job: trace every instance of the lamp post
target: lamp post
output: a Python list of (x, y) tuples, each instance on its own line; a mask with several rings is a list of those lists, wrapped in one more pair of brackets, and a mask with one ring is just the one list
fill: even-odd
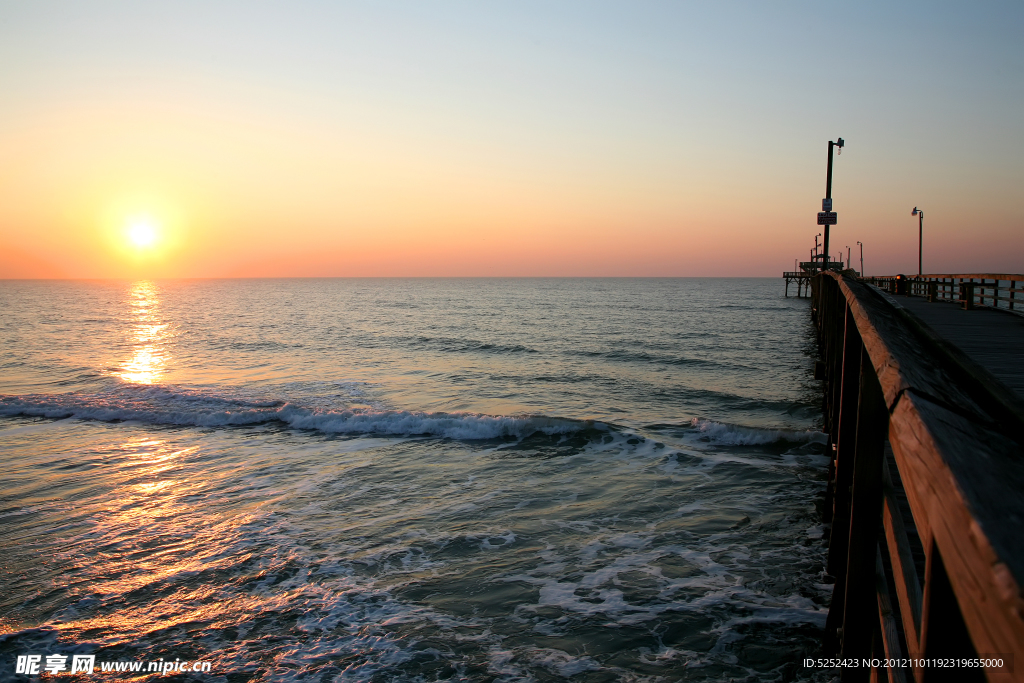
[(923, 273), (922, 266), (923, 238), (923, 210), (919, 210), (915, 205), (911, 215), (917, 215), (919, 218), (919, 279)]
[(860, 247), (860, 277), (865, 277), (863, 266), (863, 246), (862, 242), (858, 241), (856, 242)]
[[(828, 144), (826, 189), (825, 200), (831, 200), (833, 161), (833, 153), (834, 147), (839, 146), (840, 152), (844, 145), (844, 141), (840, 136), (835, 143), (830, 140)], [(829, 225), (825, 224), (824, 230), (823, 247), (823, 251), (825, 255), (825, 262), (823, 265), (827, 267), (829, 258), (828, 254), (829, 238)], [(832, 211), (831, 207), (827, 210)]]
[(850, 247), (851, 246), (847, 245), (847, 253), (846, 264), (846, 268), (849, 269), (850, 265)]

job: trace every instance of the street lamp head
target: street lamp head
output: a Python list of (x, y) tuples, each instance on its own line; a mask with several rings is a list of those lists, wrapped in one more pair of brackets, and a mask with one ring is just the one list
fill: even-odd
[(836, 145), (840, 148), (841, 148), (845, 145), (843, 138), (839, 137), (836, 143)]
[(915, 206), (913, 210), (911, 215), (914, 216), (918, 215), (919, 211), (919, 209)]

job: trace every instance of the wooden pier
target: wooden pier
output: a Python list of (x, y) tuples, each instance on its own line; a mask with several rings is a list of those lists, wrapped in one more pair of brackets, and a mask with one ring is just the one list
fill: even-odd
[[(825, 510), (829, 542), (827, 572), (836, 581), (826, 627), (826, 649), (841, 658), (877, 659), (881, 666), (840, 668), (842, 681), (1024, 681), (1024, 403), (1019, 382), (1024, 322), (1007, 309), (965, 321), (963, 317), (980, 313), (979, 295), (997, 307), (1010, 309), (1023, 276), (986, 276), (996, 284), (970, 283), (979, 276), (927, 276), (911, 282), (905, 277), (875, 279), (876, 286), (841, 273), (824, 272), (811, 279), (813, 317), (818, 330), (822, 359), (815, 367), (815, 376), (825, 380), (824, 416), (832, 456)], [(910, 667), (886, 666), (886, 660), (909, 660)], [(1000, 666), (976, 667), (980, 659)]]

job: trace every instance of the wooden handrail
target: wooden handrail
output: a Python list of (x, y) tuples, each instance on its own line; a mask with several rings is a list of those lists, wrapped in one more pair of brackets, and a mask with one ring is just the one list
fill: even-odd
[[(904, 278), (911, 279), (976, 279), (1018, 281), (1024, 281), (1024, 274), (992, 273), (986, 273), (984, 274), (936, 274), (910, 275), (903, 275)], [(882, 276), (871, 276), (876, 279), (894, 279), (898, 277), (897, 275), (886, 275)]]
[[(813, 309), (826, 370), (826, 426), (834, 456), (830, 469), (828, 511), (831, 516), (829, 571), (837, 580), (827, 624), (827, 642), (843, 657), (882, 657), (894, 651), (915, 659), (1001, 655), (1007, 663), (1002, 669), (962, 670), (952, 680), (1024, 681), (1024, 490), (1024, 405), (994, 378), (933, 336), (887, 295), (865, 283), (836, 273), (823, 273), (813, 280)], [(919, 539), (925, 556), (922, 586), (908, 537)], [(916, 683), (930, 681), (939, 670), (919, 665), (912, 669)], [(868, 680), (864, 670), (842, 670), (842, 680)], [(902, 680), (900, 671), (888, 670), (889, 680)], [(910, 515), (901, 512), (900, 497), (904, 496)]]
[(972, 309), (978, 306), (984, 306), (1017, 312), (1021, 312), (1020, 304), (1024, 303), (1024, 274), (1000, 274), (930, 274), (918, 276), (873, 276), (862, 280), (879, 286), (892, 293), (925, 296), (931, 301), (945, 300), (961, 303), (965, 309)]

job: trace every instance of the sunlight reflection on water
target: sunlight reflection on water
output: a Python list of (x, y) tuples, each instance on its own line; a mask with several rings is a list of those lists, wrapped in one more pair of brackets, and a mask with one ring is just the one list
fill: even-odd
[(139, 384), (152, 384), (160, 380), (170, 356), (166, 347), (166, 342), (170, 336), (168, 324), (160, 318), (159, 291), (156, 285), (150, 281), (140, 281), (133, 284), (128, 294), (133, 325), (128, 334), (133, 350), (132, 356), (123, 363), (117, 376), (126, 381)]

